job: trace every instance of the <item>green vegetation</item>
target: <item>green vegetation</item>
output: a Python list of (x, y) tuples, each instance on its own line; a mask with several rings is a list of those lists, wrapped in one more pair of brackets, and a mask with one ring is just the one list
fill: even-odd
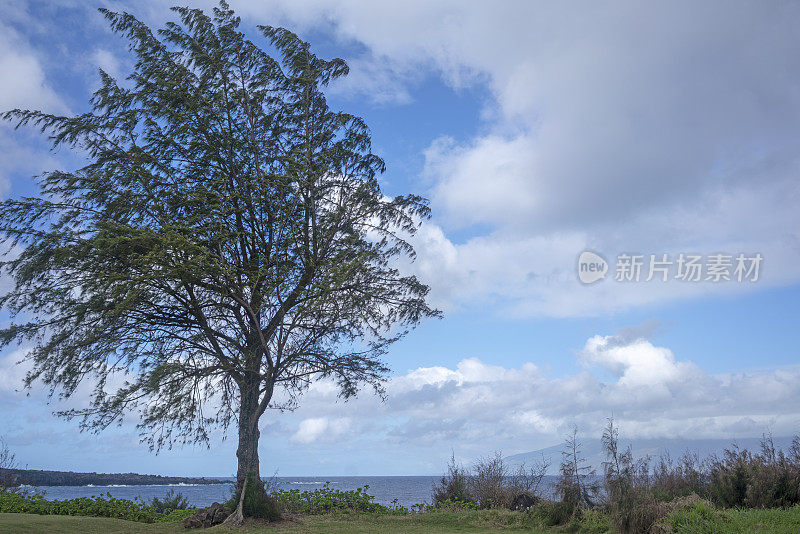
[(666, 527), (663, 531), (669, 531), (667, 528), (671, 528), (673, 532), (690, 534), (713, 533), (718, 534), (751, 532), (770, 533), (793, 533), (800, 532), (800, 506), (796, 506), (786, 509), (743, 509), (721, 510), (713, 507), (706, 502), (701, 502), (694, 505), (672, 513), (660, 524)]
[(409, 509), (395, 504), (388, 507), (374, 502), (372, 497), (367, 492), (369, 486), (352, 490), (339, 490), (330, 488), (329, 483), (326, 482), (323, 488), (311, 491), (289, 490), (276, 490), (271, 495), (275, 498), (281, 509), (288, 513), (308, 515), (316, 515), (334, 512), (356, 512), (373, 513), (379, 515), (396, 514), (409, 514)]
[[(262, 519), (269, 521), (279, 521), (282, 517), (281, 510), (275, 499), (265, 491), (264, 485), (257, 482), (257, 475), (253, 472), (249, 472), (247, 478), (247, 483), (244, 487), (245, 493), (242, 503), (242, 509), (243, 517), (248, 517)], [(240, 498), (240, 494), (238, 492), (228, 504), (229, 510), (234, 510), (239, 502)]]
[[(537, 493), (546, 464), (530, 469), (510, 470), (499, 453), (479, 459), (468, 471), (451, 457), (447, 472), (433, 489), (434, 506), (416, 505), (409, 509), (395, 502), (388, 506), (376, 503), (366, 487), (343, 491), (328, 486), (310, 491), (265, 489), (252, 472), (246, 481), (244, 499), (236, 493), (226, 506), (232, 511), (242, 504), (246, 530), (257, 532), (491, 532), (500, 530), (534, 532), (626, 533), (785, 532), (800, 532), (800, 485), (800, 438), (796, 438), (787, 452), (777, 450), (768, 436), (763, 439), (759, 453), (732, 448), (703, 462), (689, 452), (676, 463), (664, 456), (653, 464), (649, 458), (633, 459), (630, 447), (620, 447), (617, 428), (611, 419), (602, 436), (607, 455), (601, 479), (590, 477), (575, 431), (567, 438), (556, 488), (559, 500), (542, 499)], [(180, 494), (172, 493), (149, 504), (106, 497), (48, 501), (41, 495), (25, 495), (10, 489), (0, 491), (0, 532), (64, 532), (81, 531), (114, 532), (184, 532), (180, 520), (194, 513)], [(507, 509), (517, 505), (517, 491), (534, 497), (518, 510)], [(73, 516), (90, 516), (97, 519), (77, 519)], [(110, 522), (119, 518), (128, 522)], [(216, 530), (228, 531), (224, 525)]]
[(188, 501), (180, 492), (176, 493), (174, 489), (170, 489), (162, 500), (155, 496), (151, 501), (150, 507), (160, 513), (165, 514), (175, 510), (186, 510), (190, 508)]
[(47, 500), (41, 494), (27, 495), (15, 492), (0, 490), (0, 513), (14, 513), (48, 515), (80, 516), (114, 518), (146, 523), (176, 522), (195, 513), (195, 509), (164, 509), (160, 511), (153, 507), (137, 500), (116, 499), (109, 494), (105, 497), (89, 497), (61, 500)]
[[(420, 514), (395, 515), (363, 514), (332, 514), (305, 516), (295, 520), (287, 520), (277, 525), (248, 525), (243, 532), (276, 534), (281, 533), (307, 534), (316, 533), (338, 534), (381, 533), (395, 534), (452, 533), (525, 532), (554, 534), (560, 532), (592, 533), (619, 532), (611, 527), (608, 518), (598, 512), (588, 512), (582, 518), (562, 527), (548, 527), (535, 517), (526, 513), (498, 510), (437, 511)], [(758, 532), (762, 534), (788, 534), (800, 531), (800, 508), (761, 510), (719, 510), (705, 503), (697, 503), (689, 507), (670, 514), (658, 526), (656, 532), (672, 532), (676, 534), (737, 533)], [(179, 522), (146, 524), (114, 519), (0, 513), (0, 533), (35, 533), (46, 532), (56, 534), (68, 533), (139, 534), (174, 534), (187, 532)], [(238, 532), (242, 530), (216, 526), (212, 532)]]
[[(207, 444), (213, 428), (237, 432), (237, 491), (241, 493), (249, 472), (259, 478), (259, 423), (269, 408), (293, 408), (313, 380), (330, 379), (345, 400), (367, 386), (381, 396), (390, 370), (383, 360), (389, 348), (424, 319), (441, 315), (425, 302), (429, 288), (405, 268), (415, 254), (410, 238), (430, 212), (427, 200), (415, 195), (385, 196), (378, 178), (386, 164), (372, 152), (370, 130), (361, 118), (329, 107), (325, 87), (350, 71), (344, 60), (317, 57), (309, 44), (287, 29), (262, 25), (248, 34), (260, 34), (263, 44), (251, 41), (239, 28), (242, 20), (222, 1), (209, 13), (187, 7), (173, 8), (177, 20), (156, 31), (129, 13), (100, 10), (112, 29), (127, 40), (132, 57), (123, 82), (103, 71), (87, 112), (72, 117), (19, 108), (0, 114), (2, 120), (42, 130), (56, 149), (74, 150), (86, 164), (79, 169), (50, 171), (37, 177), (38, 194), (0, 201), (0, 266), (10, 282), (0, 290), (0, 308), (10, 316), (0, 329), (0, 346), (23, 344), (28, 368), (25, 385), (41, 382), (60, 397), (71, 397), (80, 385), (88, 385), (92, 401), (59, 414), (80, 419), (82, 430), (100, 431), (124, 419), (138, 417), (144, 440), (154, 449), (198, 442)], [(127, 373), (124, 385), (109, 387), (122, 372)]]
[(550, 464), (543, 460), (530, 467), (522, 465), (513, 470), (505, 463), (500, 452), (478, 459), (469, 470), (457, 463), (453, 453), (447, 467), (447, 472), (433, 488), (432, 499), (435, 508), (459, 506), (469, 509), (511, 508), (515, 497), (521, 494), (528, 494), (536, 501), (540, 486)]

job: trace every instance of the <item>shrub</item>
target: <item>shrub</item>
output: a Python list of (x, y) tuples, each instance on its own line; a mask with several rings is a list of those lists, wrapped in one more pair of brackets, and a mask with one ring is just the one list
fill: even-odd
[(568, 532), (576, 532), (588, 534), (606, 534), (611, 531), (611, 526), (606, 515), (596, 508), (576, 508), (565, 530)]
[(178, 521), (195, 513), (195, 509), (173, 510), (168, 513), (161, 513), (137, 499), (129, 500), (113, 498), (109, 493), (104, 497), (89, 497), (61, 500), (47, 500), (41, 495), (24, 495), (0, 489), (0, 513), (23, 513), (45, 515), (58, 515), (104, 517), (114, 518), (147, 523), (156, 523)]
[(151, 500), (150, 507), (159, 513), (168, 513), (174, 510), (186, 510), (188, 507), (188, 500), (179, 492), (176, 493), (174, 489), (170, 489), (162, 499), (155, 497)]
[(536, 504), (530, 513), (548, 526), (563, 525), (571, 521), (576, 509), (574, 503), (562, 501), (543, 500)]
[(717, 509), (709, 502), (698, 498), (677, 499), (667, 516), (656, 524), (652, 530), (657, 533), (680, 532), (720, 532), (723, 525), (731, 521), (725, 512)]
[(480, 508), (509, 508), (514, 498), (522, 492), (538, 498), (539, 488), (549, 466), (548, 462), (544, 459), (529, 468), (524, 464), (519, 465), (513, 472), (503, 459), (502, 454), (498, 451), (492, 455), (478, 459), (473, 466), (471, 474), (467, 480), (468, 493), (471, 499), (478, 503)]
[(473, 466), (472, 473), (468, 480), (469, 495), (478, 503), (479, 507), (484, 509), (497, 507), (508, 508), (514, 496), (514, 489), (506, 484), (508, 476), (508, 468), (503, 460), (501, 452), (496, 452), (492, 455), (478, 459)]
[(621, 450), (619, 443), (619, 433), (613, 419), (609, 419), (602, 435), (602, 442), (606, 455), (606, 460), (603, 464), (604, 476), (605, 497), (609, 515), (618, 530), (623, 533), (633, 533), (648, 532), (651, 528), (666, 512), (663, 505), (655, 497), (650, 488), (650, 479), (649, 458), (634, 460), (630, 446)]
[(571, 512), (575, 509), (594, 506), (599, 490), (599, 485), (593, 480), (595, 472), (587, 463), (582, 454), (580, 441), (577, 436), (577, 427), (567, 436), (562, 454), (562, 459), (559, 470), (560, 474), (556, 487), (562, 502)]
[(453, 452), (447, 467), (447, 473), (443, 475), (439, 483), (434, 485), (432, 495), (433, 505), (437, 507), (441, 504), (447, 501), (451, 503), (470, 503), (475, 501), (470, 494), (468, 488), (469, 474), (465, 468), (455, 460)]
[(662, 454), (654, 466), (651, 478), (651, 488), (655, 496), (660, 500), (669, 501), (679, 497), (683, 497), (694, 494), (699, 495), (704, 495), (708, 492), (709, 476), (708, 462), (700, 462), (699, 455), (695, 452), (686, 451), (676, 464), (667, 452)]
[(776, 449), (771, 436), (763, 436), (761, 444), (761, 451), (754, 453), (740, 449), (736, 446), (725, 450), (723, 456), (712, 460), (710, 469), (708, 495), (716, 504), (726, 507), (770, 508), (781, 507), (786, 508), (800, 503), (800, 437), (795, 436), (788, 452)]
[(752, 456), (750, 451), (740, 449), (735, 443), (731, 448), (725, 449), (722, 457), (713, 458), (711, 468), (709, 493), (713, 501), (724, 507), (744, 507), (747, 495), (747, 489), (751, 479), (751, 470)]
[(790, 507), (800, 503), (800, 437), (795, 436), (788, 454), (776, 449), (771, 437), (767, 436), (762, 439), (761, 448), (761, 453), (753, 456), (750, 468), (749, 484), (746, 493), (745, 502), (748, 507), (761, 508)]
[[(242, 513), (245, 518), (252, 518), (263, 519), (272, 522), (282, 519), (280, 507), (274, 495), (267, 493), (264, 483), (252, 472), (247, 474), (244, 499), (242, 505)], [(232, 498), (225, 506), (230, 510), (236, 510), (240, 499), (240, 493), (237, 491)]]
[(280, 510), (290, 513), (317, 515), (334, 512), (365, 512), (383, 514), (409, 513), (407, 508), (397, 505), (387, 507), (373, 501), (374, 497), (367, 493), (369, 486), (352, 490), (337, 490), (331, 488), (327, 481), (322, 488), (314, 490), (308, 490), (301, 492), (297, 490), (275, 490), (271, 494)]
[(550, 466), (550, 461), (542, 455), (542, 459), (529, 466), (523, 463), (514, 470), (507, 479), (507, 483), (515, 494), (526, 493), (539, 498), (543, 497), (540, 493), (541, 484)]

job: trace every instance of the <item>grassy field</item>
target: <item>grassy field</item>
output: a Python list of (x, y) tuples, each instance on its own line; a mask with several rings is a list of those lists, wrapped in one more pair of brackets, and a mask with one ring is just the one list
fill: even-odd
[[(296, 534), (325, 533), (333, 534), (394, 533), (422, 534), (427, 533), (480, 533), (504, 531), (533, 532), (548, 532), (544, 530), (534, 530), (530, 527), (524, 527), (512, 515), (502, 513), (496, 514), (477, 513), (441, 514), (427, 514), (416, 516), (378, 516), (367, 514), (347, 516), (312, 516), (275, 525), (256, 526), (243, 529), (247, 532), (276, 534), (284, 532)], [(0, 514), (0, 533), (24, 533), (37, 534), (46, 532), (56, 534), (78, 532), (104, 534), (168, 534), (194, 532), (242, 532), (242, 530), (219, 527), (194, 531), (185, 530), (180, 523), (162, 524), (145, 524), (113, 519), (63, 516), (43, 516), (23, 514)]]
[[(501, 511), (451, 512), (442, 512), (404, 516), (380, 516), (368, 514), (313, 516), (274, 525), (264, 525), (245, 528), (244, 532), (271, 534), (285, 533), (302, 534), (320, 533), (339, 534), (385, 533), (392, 534), (524, 532), (533, 533), (580, 532), (592, 533), (613, 532), (601, 521), (590, 521), (569, 527), (543, 528), (522, 514)], [(800, 507), (784, 510), (732, 510), (722, 511), (699, 507), (675, 513), (667, 519), (675, 534), (738, 533), (749, 532), (787, 534), (800, 532)], [(0, 533), (42, 533), (153, 534), (170, 534), (208, 531), (186, 531), (180, 523), (158, 524), (145, 524), (113, 519), (63, 516), (45, 516), (22, 514), (0, 514)], [(211, 532), (242, 532), (243, 530), (214, 527)]]

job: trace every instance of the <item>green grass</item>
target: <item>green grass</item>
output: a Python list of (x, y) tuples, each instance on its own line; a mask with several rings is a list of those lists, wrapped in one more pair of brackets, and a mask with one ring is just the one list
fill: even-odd
[(11, 513), (0, 514), (0, 534), (13, 533), (33, 534), (48, 533), (56, 534), (67, 533), (108, 534), (143, 534), (147, 533), (162, 534), (184, 532), (189, 532), (179, 523), (150, 524), (107, 518), (68, 516), (51, 516)]
[[(314, 533), (341, 534), (387, 533), (392, 534), (520, 532), (550, 534), (565, 532), (594, 533), (611, 532), (600, 514), (589, 514), (581, 524), (564, 527), (544, 528), (533, 519), (520, 513), (487, 510), (481, 511), (437, 512), (416, 515), (338, 514), (307, 516), (273, 525), (253, 526), (240, 530), (217, 527), (209, 530), (213, 533), (244, 532), (255, 534), (310, 534)], [(787, 534), (800, 532), (800, 506), (785, 510), (718, 510), (704, 503), (669, 514), (664, 523), (676, 534), (739, 533)], [(190, 533), (179, 523), (146, 524), (107, 518), (18, 514), (0, 514), (0, 534), (13, 533), (38, 533), (157, 534)]]
[[(458, 533), (519, 532), (549, 532), (542, 529), (534, 530), (532, 522), (521, 514), (501, 511), (459, 512), (450, 512), (403, 516), (366, 514), (340, 514), (303, 517), (295, 521), (286, 521), (278, 525), (257, 526), (246, 528), (246, 532), (276, 534), (280, 533), (305, 534), (317, 533), (336, 534), (387, 533), (391, 534)], [(56, 534), (80, 532), (104, 534), (151, 534), (189, 533), (180, 523), (145, 524), (113, 519), (64, 516), (46, 516), (22, 514), (0, 514), (0, 533), (40, 533), (44, 532)], [(242, 532), (221, 527), (215, 527), (209, 532)]]
[(800, 532), (800, 505), (787, 510), (773, 509), (762, 510), (758, 509), (724, 510), (715, 509), (705, 504), (700, 504), (672, 513), (667, 519), (667, 523), (671, 525), (675, 532), (683, 534), (696, 534), (717, 533), (721, 534), (750, 532), (784, 534), (794, 534)]

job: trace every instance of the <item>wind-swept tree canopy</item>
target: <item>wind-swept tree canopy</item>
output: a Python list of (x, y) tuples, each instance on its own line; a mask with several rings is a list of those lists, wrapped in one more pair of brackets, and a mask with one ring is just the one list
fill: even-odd
[(323, 91), (327, 83), (349, 72), (343, 59), (324, 60), (312, 54), (308, 45), (287, 29), (259, 26), (276, 58), (239, 32), (240, 21), (223, 1), (211, 17), (196, 9), (174, 8), (181, 20), (154, 32), (130, 14), (101, 10), (114, 30), (127, 38), (137, 63), (123, 82), (100, 70), (102, 86), (92, 95), (90, 112), (72, 117), (18, 109), (4, 114), (18, 126), (33, 125), (48, 133), (54, 147), (67, 146), (86, 156), (89, 163), (75, 171), (52, 171), (40, 176), (41, 195), (4, 201), (0, 207), (0, 231), (16, 253), (1, 264), (16, 284), (0, 301), (15, 321), (0, 333), (0, 344), (16, 341), (30, 347), (28, 385), (40, 379), (61, 395), (69, 396), (84, 379), (96, 380), (92, 405), (66, 415), (82, 417), (82, 427), (99, 430), (138, 410), (143, 437), (155, 448), (209, 439), (210, 428), (237, 423), (240, 488), (248, 472), (258, 473), (258, 420), (268, 407), (276, 407), (275, 392), (291, 404), (311, 381), (325, 377), (335, 380), (346, 399), (366, 383), (380, 392), (387, 368), (381, 359), (389, 346), (425, 317), (439, 314), (424, 302), (428, 287), (395, 269), (396, 259), (415, 255), (406, 239), (429, 213), (425, 199), (413, 195), (388, 198), (381, 192), (376, 176), (384, 171), (384, 162), (371, 152), (370, 133), (361, 118), (329, 109)]

